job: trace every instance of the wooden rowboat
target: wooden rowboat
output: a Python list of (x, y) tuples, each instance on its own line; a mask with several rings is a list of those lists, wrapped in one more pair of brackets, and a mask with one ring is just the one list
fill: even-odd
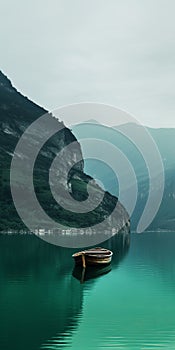
[(99, 247), (98, 247), (78, 252), (72, 255), (73, 259), (74, 258), (76, 266), (77, 265), (83, 265), (84, 269), (86, 266), (87, 265), (106, 265), (111, 263), (113, 252), (107, 249)]

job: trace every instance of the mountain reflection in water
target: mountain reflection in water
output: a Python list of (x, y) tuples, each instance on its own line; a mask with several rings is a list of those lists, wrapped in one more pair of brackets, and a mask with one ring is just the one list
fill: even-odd
[[(83, 312), (83, 295), (86, 290), (90, 290), (95, 283), (95, 279), (89, 280), (87, 283), (81, 284), (72, 276), (72, 271), (74, 267), (74, 262), (71, 256), (75, 250), (53, 246), (33, 236), (27, 235), (25, 236), (0, 236), (0, 312), (1, 316), (0, 341), (0, 348), (8, 350), (19, 350), (58, 349), (63, 347), (71, 341), (71, 334), (77, 329), (79, 321)], [(112, 263), (112, 269), (115, 269), (126, 254), (129, 248), (129, 235), (125, 233), (114, 236), (101, 246), (111, 249), (114, 253)]]

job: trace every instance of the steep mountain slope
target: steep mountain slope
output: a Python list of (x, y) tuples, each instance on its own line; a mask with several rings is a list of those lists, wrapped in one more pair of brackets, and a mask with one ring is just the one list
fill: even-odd
[[(0, 71), (0, 219), (0, 231), (4, 231), (10, 229), (16, 230), (25, 229), (24, 225), (18, 215), (14, 206), (11, 194), (10, 185), (10, 166), (16, 144), (27, 127), (38, 118), (47, 112), (47, 111), (37, 105), (19, 93), (12, 85), (9, 79)], [(36, 193), (38, 200), (48, 215), (58, 222), (68, 226), (79, 227), (87, 227), (103, 221), (105, 217), (109, 217), (107, 224), (117, 228), (121, 223), (128, 221), (128, 215), (122, 205), (119, 202), (117, 215), (111, 223), (110, 215), (118, 201), (116, 197), (104, 192), (94, 181), (91, 187), (94, 198), (98, 198), (100, 193), (104, 195), (102, 203), (93, 211), (85, 214), (77, 214), (64, 209), (56, 202), (51, 193), (48, 181), (49, 169), (52, 162), (59, 151), (76, 140), (75, 136), (71, 132), (68, 128), (64, 127), (61, 131), (53, 136), (42, 148), (35, 162), (34, 175), (33, 179)], [(71, 189), (71, 195), (77, 200), (81, 202), (88, 197), (87, 188), (88, 182), (94, 179), (84, 173), (84, 163), (82, 160), (73, 166), (73, 160), (77, 154), (81, 156), (81, 148), (77, 142), (76, 147), (71, 147), (65, 159), (63, 159), (59, 172), (58, 180), (67, 191), (70, 185)], [(28, 214), (35, 221), (37, 215), (31, 206)], [(65, 175), (71, 163), (73, 167), (69, 173), (67, 182), (65, 182)], [(18, 186), (25, 186), (25, 179), (18, 179)], [(24, 211), (28, 200), (26, 197), (23, 204)], [(31, 143), (35, 141), (35, 135), (31, 135)], [(64, 124), (54, 118), (54, 123), (59, 123)], [(51, 114), (47, 117), (53, 121), (53, 117)], [(48, 223), (40, 222), (42, 227)]]

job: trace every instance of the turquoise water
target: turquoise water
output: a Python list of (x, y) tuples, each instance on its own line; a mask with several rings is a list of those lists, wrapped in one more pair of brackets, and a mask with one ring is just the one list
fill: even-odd
[[(97, 278), (88, 280), (81, 284), (79, 280), (72, 276), (74, 266), (71, 258), (72, 250), (60, 248), (48, 244), (33, 236), (0, 236), (0, 349), (4, 350), (75, 349), (167, 349), (175, 349), (175, 256), (174, 252), (175, 242), (175, 233), (166, 232), (154, 233), (132, 234), (129, 247), (129, 237), (117, 237), (103, 245), (113, 248), (114, 256), (111, 271)], [(74, 275), (79, 276), (74, 270)]]

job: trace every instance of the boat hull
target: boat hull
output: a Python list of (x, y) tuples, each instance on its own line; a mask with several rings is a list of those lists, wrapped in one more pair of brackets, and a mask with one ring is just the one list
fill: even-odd
[(85, 275), (83, 272), (82, 266), (78, 265), (75, 265), (74, 269), (72, 273), (73, 277), (74, 277), (82, 283), (92, 279), (95, 279), (102, 276), (103, 275), (108, 274), (111, 270), (111, 266), (109, 263), (108, 265), (88, 266), (87, 267), (85, 271)]

